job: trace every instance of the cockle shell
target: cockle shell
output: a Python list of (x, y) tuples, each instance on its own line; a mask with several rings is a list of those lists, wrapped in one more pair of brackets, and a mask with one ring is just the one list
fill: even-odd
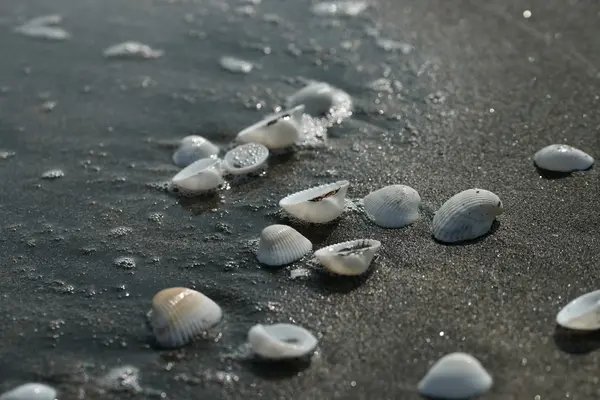
[(299, 326), (285, 323), (283, 324), (263, 325), (259, 324), (252, 327), (248, 333), (248, 342), (253, 353), (266, 359), (275, 360), (291, 359), (304, 357), (313, 353), (319, 341), (310, 332)]
[(435, 238), (442, 242), (451, 243), (472, 240), (486, 234), (490, 229), (495, 217), (503, 213), (503, 205), (498, 196), (489, 191), (481, 189), (469, 189), (455, 195), (445, 202), (442, 206), (436, 213), (433, 219), (432, 232)]
[(596, 290), (585, 294), (576, 298), (566, 305), (557, 315), (556, 320), (557, 324), (566, 328), (574, 330), (587, 331), (600, 330), (600, 290)]
[(295, 217), (304, 221), (315, 223), (327, 223), (339, 217), (344, 212), (346, 194), (349, 186), (349, 182), (345, 180), (323, 185), (298, 192), (281, 199), (279, 203), (280, 207)]
[(288, 107), (294, 107), (300, 105), (306, 106), (304, 112), (314, 117), (319, 117), (327, 114), (340, 107), (347, 108), (351, 108), (352, 101), (350, 96), (345, 92), (325, 82), (312, 82), (289, 97), (286, 103)]
[(363, 199), (363, 203), (367, 214), (377, 225), (386, 228), (399, 228), (411, 224), (419, 218), (419, 208), (421, 199), (417, 191), (408, 186), (402, 185), (390, 185), (372, 192)]
[(186, 167), (173, 177), (170, 184), (171, 190), (185, 196), (192, 196), (197, 195), (211, 191), (219, 187), (224, 182), (222, 177), (221, 166), (221, 160), (217, 158), (205, 158), (194, 162)]
[(172, 156), (174, 164), (180, 167), (185, 167), (198, 160), (204, 158), (212, 158), (217, 157), (220, 151), (219, 147), (215, 145), (208, 140), (201, 136), (195, 135), (190, 135), (181, 140), (181, 143), (179, 147)]
[(589, 169), (594, 164), (594, 158), (581, 150), (571, 146), (563, 144), (554, 144), (545, 147), (535, 153), (534, 158), (535, 165), (544, 170), (559, 172), (570, 172)]
[(359, 239), (357, 240), (349, 241), (328, 246), (317, 250), (314, 254), (320, 263), (329, 271), (339, 275), (359, 275), (365, 272), (368, 268), (374, 256), (381, 246), (381, 242), (370, 239)]
[(262, 144), (270, 149), (282, 149), (287, 148), (304, 139), (304, 133), (302, 127), (302, 116), (304, 109), (304, 105), (302, 105), (271, 115), (247, 128), (238, 133), (237, 138), (237, 142), (248, 143), (252, 142)]
[(150, 323), (158, 344), (163, 347), (170, 348), (182, 346), (188, 343), (208, 329), (219, 323), (222, 317), (222, 310), (214, 301), (201, 293), (194, 290), (181, 287), (175, 287), (162, 290), (156, 294), (152, 300), (152, 311), (150, 315)]
[(300, 259), (305, 255), (312, 250), (312, 243), (296, 230), (289, 226), (275, 224), (277, 225), (271, 225), (263, 229), (260, 236), (259, 245), (256, 255), (259, 262), (271, 266), (279, 266), (289, 264)]
[(55, 400), (57, 396), (57, 391), (53, 388), (44, 384), (38, 383), (26, 383), (2, 394), (0, 400)]
[(248, 174), (262, 169), (265, 167), (269, 154), (268, 148), (261, 144), (257, 143), (248, 143), (236, 147), (225, 154), (223, 161), (223, 168), (225, 172), (234, 175)]
[(454, 399), (469, 399), (473, 397), (482, 395), (488, 391), (492, 386), (493, 382), (492, 378), (477, 359), (468, 354), (459, 352), (449, 354), (443, 357), (435, 363), (419, 383), (418, 388), (420, 393), (425, 396), (433, 398)]

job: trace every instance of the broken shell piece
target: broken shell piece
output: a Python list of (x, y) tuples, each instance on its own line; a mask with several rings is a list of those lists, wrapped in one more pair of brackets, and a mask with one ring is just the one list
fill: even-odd
[(252, 327), (248, 333), (248, 342), (253, 353), (266, 359), (275, 360), (291, 359), (304, 357), (313, 353), (319, 341), (310, 332), (300, 326), (289, 324), (283, 324), (263, 325), (259, 324)]
[(349, 186), (349, 182), (344, 180), (333, 183), (323, 185), (298, 192), (281, 199), (279, 203), (280, 207), (295, 217), (301, 220), (313, 223), (327, 223), (339, 217), (344, 212), (346, 194)]
[(312, 250), (312, 243), (300, 233), (291, 227), (284, 225), (275, 224), (264, 228), (260, 235), (259, 246), (256, 255), (259, 262), (271, 266), (280, 266), (289, 264), (300, 259), (305, 255)]
[(289, 110), (283, 111), (269, 116), (245, 129), (238, 133), (236, 140), (242, 143), (260, 143), (270, 149), (283, 149), (303, 140), (304, 136), (302, 128), (302, 114), (304, 110), (304, 106), (300, 105)]
[(557, 315), (556, 320), (557, 324), (568, 329), (584, 331), (600, 330), (600, 290), (596, 290), (585, 294), (576, 298), (566, 305)]
[(328, 246), (320, 249), (315, 252), (315, 256), (324, 267), (331, 272), (340, 275), (359, 275), (366, 272), (374, 256), (381, 246), (381, 242), (370, 239), (359, 239), (357, 240), (349, 241)]

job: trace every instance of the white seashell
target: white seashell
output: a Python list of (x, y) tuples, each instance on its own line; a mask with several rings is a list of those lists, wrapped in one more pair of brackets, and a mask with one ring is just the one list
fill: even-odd
[(263, 229), (260, 236), (259, 245), (256, 255), (259, 262), (271, 266), (279, 266), (289, 264), (300, 259), (305, 255), (312, 250), (312, 243), (295, 229), (286, 225), (277, 225), (271, 225)]
[(493, 382), (492, 378), (477, 359), (468, 354), (459, 352), (446, 355), (435, 363), (419, 383), (418, 388), (420, 393), (425, 396), (433, 398), (456, 399), (469, 399), (473, 397), (482, 395), (491, 389)]
[(52, 387), (39, 383), (27, 383), (13, 389), (4, 393), (0, 396), (0, 400), (55, 400), (57, 396), (57, 391)]
[(436, 239), (442, 242), (450, 243), (471, 240), (475, 239), (487, 233), (490, 229), (495, 217), (503, 213), (503, 205), (498, 196), (489, 191), (481, 189), (469, 189), (455, 195), (445, 202), (442, 206), (436, 213), (433, 219), (432, 232)]
[(233, 73), (237, 73), (248, 74), (253, 70), (254, 66), (252, 63), (244, 60), (228, 56), (219, 58), (219, 63), (222, 68), (228, 71)]
[(238, 133), (237, 137), (237, 141), (244, 143), (248, 143), (253, 142), (262, 144), (270, 149), (281, 149), (289, 147), (295, 143), (304, 140), (304, 134), (302, 128), (302, 116), (304, 109), (304, 105), (299, 105), (288, 110), (273, 114), (245, 129)]
[(309, 331), (299, 326), (285, 323), (283, 324), (264, 325), (258, 324), (252, 327), (248, 333), (248, 341), (253, 352), (257, 355), (270, 360), (278, 360), (298, 358), (307, 356), (314, 352), (319, 341)]
[(568, 145), (560, 144), (554, 144), (543, 148), (534, 154), (534, 162), (539, 168), (550, 171), (559, 172), (571, 172), (581, 170), (587, 170), (593, 165), (594, 161), (593, 157), (578, 149)]
[(248, 143), (236, 147), (225, 154), (223, 161), (223, 169), (228, 173), (234, 175), (248, 174), (262, 169), (266, 164), (269, 154), (268, 148), (261, 144), (257, 143)]
[(328, 270), (339, 275), (359, 275), (365, 272), (368, 268), (374, 256), (381, 246), (381, 242), (370, 239), (359, 239), (336, 244), (319, 249), (314, 254), (321, 264)]
[(153, 59), (158, 58), (164, 55), (164, 51), (160, 50), (156, 50), (145, 44), (134, 41), (126, 41), (106, 48), (103, 53), (104, 57), (109, 58), (124, 58)]
[(408, 186), (402, 185), (390, 185), (372, 192), (365, 197), (363, 201), (366, 213), (377, 225), (386, 228), (399, 228), (411, 224), (419, 218), (419, 208), (421, 199), (417, 191)]
[(569, 329), (584, 331), (600, 330), (600, 290), (596, 290), (585, 294), (573, 300), (564, 307), (560, 311), (557, 315), (556, 320), (557, 324)]
[(71, 35), (68, 32), (61, 28), (56, 26), (62, 22), (62, 16), (55, 14), (35, 18), (16, 28), (15, 29), (16, 32), (29, 37), (51, 40), (64, 40), (69, 39)]
[(222, 315), (222, 310), (214, 301), (197, 291), (180, 287), (175, 287), (162, 290), (156, 294), (152, 300), (151, 327), (159, 345), (168, 348), (182, 346), (190, 342), (202, 333), (220, 322)]
[(345, 205), (345, 198), (349, 185), (349, 181), (343, 180), (333, 183), (319, 186), (292, 194), (280, 200), (279, 204), (285, 211), (299, 219), (313, 223), (327, 223), (339, 217), (343, 212)]
[(220, 151), (220, 148), (201, 136), (195, 135), (190, 135), (181, 140), (181, 144), (172, 156), (174, 164), (180, 167), (185, 167), (198, 160), (204, 158), (212, 158), (217, 157)]
[(299, 90), (287, 99), (287, 107), (293, 107), (304, 104), (305, 108), (304, 112), (314, 117), (322, 116), (327, 114), (339, 107), (350, 107), (352, 102), (350, 96), (345, 92), (324, 82), (313, 82)]
[(220, 165), (222, 160), (216, 158), (203, 158), (189, 165), (174, 176), (170, 183), (172, 190), (186, 196), (193, 196), (213, 190), (219, 187), (223, 182), (222, 174)]

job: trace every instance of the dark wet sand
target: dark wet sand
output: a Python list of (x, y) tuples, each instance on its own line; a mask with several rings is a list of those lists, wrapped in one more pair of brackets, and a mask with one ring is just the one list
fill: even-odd
[[(569, 300), (600, 285), (600, 181), (598, 168), (561, 179), (541, 179), (530, 157), (544, 145), (564, 141), (600, 158), (598, 4), (593, 1), (502, 1), (382, 0), (360, 17), (340, 20), (339, 26), (311, 16), (306, 1), (263, 0), (253, 18), (223, 10), (218, 1), (53, 1), (0, 2), (0, 148), (17, 154), (1, 161), (0, 310), (0, 390), (35, 379), (57, 386), (63, 399), (129, 398), (123, 393), (98, 394), (93, 381), (103, 370), (123, 363), (140, 367), (142, 386), (165, 392), (170, 399), (417, 399), (416, 386), (431, 363), (447, 352), (466, 351), (479, 358), (496, 380), (486, 399), (590, 399), (598, 397), (598, 335), (570, 336), (555, 330), (555, 314)], [(330, 130), (328, 145), (275, 159), (266, 176), (224, 192), (221, 199), (180, 202), (147, 184), (168, 179), (178, 170), (170, 164), (171, 150), (157, 143), (197, 132), (223, 145), (298, 88), (297, 77), (327, 80), (354, 95), (357, 107), (353, 118)], [(418, 189), (424, 202), (423, 219), (404, 230), (383, 230), (350, 211), (339, 221), (322, 228), (297, 227), (319, 246), (367, 236), (384, 242), (372, 274), (363, 280), (332, 279), (317, 274), (292, 280), (289, 271), (306, 263), (272, 271), (258, 267), (248, 245), (267, 224), (279, 222), (277, 201), (290, 192), (338, 179), (350, 179), (349, 197), (355, 200), (384, 185), (402, 183)], [(220, 303), (227, 315), (216, 336), (171, 353), (152, 349), (144, 319), (153, 294), (162, 288), (182, 285), (199, 289)], [(450, 195), (475, 186), (497, 193), (507, 208), (492, 235), (467, 246), (444, 246), (432, 240), (428, 231), (432, 214)], [(258, 365), (233, 357), (251, 324), (288, 321), (299, 323), (320, 337), (319, 355), (307, 369)], [(10, 32), (20, 21), (51, 13), (62, 13), (73, 39), (58, 43), (36, 41)], [(165, 57), (151, 61), (115, 62), (101, 58), (104, 47), (126, 40), (138, 40), (165, 51)], [(384, 52), (364, 30), (377, 25), (382, 37), (411, 43), (416, 49), (409, 54)], [(231, 54), (261, 65), (249, 75), (234, 75), (220, 69), (217, 58)], [(398, 81), (392, 94), (370, 91), (367, 83), (383, 77)], [(134, 270), (117, 269), (112, 260), (125, 255), (137, 258)], [(65, 177), (52, 181), (39, 179), (43, 171), (62, 167)], [(263, 13), (279, 14), (282, 24), (262, 22)], [(39, 111), (46, 97), (58, 103), (52, 112)], [(134, 229), (122, 238), (109, 233), (121, 225)], [(217, 371), (228, 371), (232, 382), (218, 382)], [(291, 42), (303, 52), (296, 57), (287, 48)], [(348, 40), (353, 50), (342, 49), (340, 42)], [(521, 16), (525, 8), (533, 12), (530, 20)]]

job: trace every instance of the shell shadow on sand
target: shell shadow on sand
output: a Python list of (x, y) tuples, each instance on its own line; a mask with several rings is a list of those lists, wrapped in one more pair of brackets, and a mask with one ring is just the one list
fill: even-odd
[(593, 169), (593, 164), (588, 168), (584, 170), (566, 172), (552, 171), (541, 168), (534, 163), (534, 166), (538, 174), (543, 178), (549, 180), (553, 180), (562, 179), (570, 177), (577, 172), (584, 172)]
[(558, 325), (557, 324), (553, 337), (555, 344), (563, 351), (572, 354), (587, 354), (600, 348), (600, 330), (585, 332), (576, 331), (567, 329)]
[(349, 293), (361, 287), (371, 276), (374, 272), (377, 266), (377, 259), (374, 259), (368, 269), (363, 274), (354, 276), (342, 276), (329, 273), (321, 268), (317, 270), (312, 279), (307, 281), (307, 285), (313, 289), (321, 293), (326, 294), (336, 293), (343, 294)]
[(456, 242), (449, 243), (438, 240), (433, 234), (431, 236), (436, 243), (447, 246), (459, 246), (470, 245), (478, 243), (484, 241), (488, 237), (492, 235), (501, 227), (501, 223), (496, 219), (493, 223), (489, 231), (485, 234), (475, 239)]
[(279, 361), (267, 360), (257, 357), (251, 357), (241, 362), (252, 372), (252, 373), (261, 378), (269, 380), (281, 380), (288, 379), (309, 368), (312, 362), (312, 355), (305, 357)]

